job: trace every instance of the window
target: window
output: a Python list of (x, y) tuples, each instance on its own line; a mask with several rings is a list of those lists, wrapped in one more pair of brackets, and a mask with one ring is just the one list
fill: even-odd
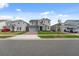
[(49, 27), (48, 28), (49, 30)]
[(19, 30), (19, 27), (17, 27), (17, 30)]
[(36, 26), (38, 23), (38, 21), (36, 21)]
[(21, 26), (20, 29), (21, 31)]
[(50, 23), (50, 21), (47, 22)]
[(67, 26), (67, 29), (74, 29), (72, 28), (68, 28)]
[(17, 30), (21, 31), (21, 27), (17, 27)]
[(30, 23), (33, 24), (33, 22)]
[(18, 24), (20, 24), (19, 21)]
[(43, 22), (44, 21), (39, 22), (42, 24)]

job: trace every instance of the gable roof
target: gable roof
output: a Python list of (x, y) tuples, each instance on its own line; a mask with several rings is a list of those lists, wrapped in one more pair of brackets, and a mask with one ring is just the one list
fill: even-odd
[(2, 20), (1, 18), (0, 22), (6, 22), (8, 21), (13, 22), (10, 20)]
[(49, 21), (51, 20), (47, 18), (44, 18), (40, 19), (34, 19), (29, 21), (29, 22), (34, 21), (45, 20), (49, 20)]
[(66, 20), (68, 21), (64, 21), (67, 22), (79, 22), (79, 20)]
[(47, 18), (43, 18), (40, 20), (49, 20), (49, 21), (51, 20)]
[(7, 20), (0, 19), (0, 21), (5, 21)]
[(30, 24), (23, 20), (18, 19), (20, 20), (16, 20), (12, 21), (12, 23), (16, 22), (20, 21), (18, 22), (23, 22), (29, 25)]
[(28, 22), (34, 21), (38, 21), (38, 19), (34, 19), (36, 20), (31, 20)]

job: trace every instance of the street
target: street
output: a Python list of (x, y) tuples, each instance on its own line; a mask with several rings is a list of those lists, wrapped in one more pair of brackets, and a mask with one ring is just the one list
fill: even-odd
[(78, 55), (79, 57), (79, 40), (66, 40), (62, 39), (64, 40), (0, 40), (0, 56), (73, 56)]

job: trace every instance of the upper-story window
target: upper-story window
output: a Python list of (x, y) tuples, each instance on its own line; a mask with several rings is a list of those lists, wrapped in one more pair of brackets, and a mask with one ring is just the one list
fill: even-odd
[(17, 23), (20, 24), (20, 22)]
[(44, 24), (46, 21), (43, 21)]
[(36, 21), (36, 26), (38, 23), (38, 21)]
[(50, 23), (50, 21), (47, 22)]
[(30, 23), (33, 24), (33, 22)]
[(39, 22), (42, 24), (43, 22), (44, 21)]

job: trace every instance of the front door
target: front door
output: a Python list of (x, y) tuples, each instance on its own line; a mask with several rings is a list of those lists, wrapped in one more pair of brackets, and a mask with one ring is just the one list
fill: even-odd
[(42, 26), (40, 26), (40, 31), (42, 31)]
[(26, 27), (26, 31), (29, 31), (29, 27)]

